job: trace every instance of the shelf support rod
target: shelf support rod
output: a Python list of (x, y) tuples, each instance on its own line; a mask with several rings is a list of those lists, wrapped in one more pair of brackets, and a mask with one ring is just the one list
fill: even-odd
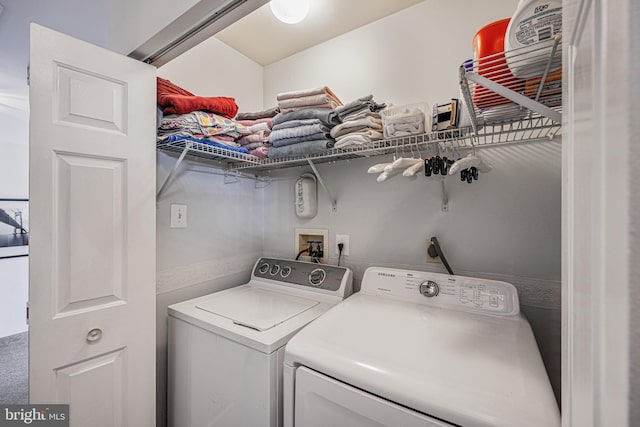
[(446, 190), (444, 179), (440, 181), (441, 185), (441, 198), (442, 204), (441, 208), (442, 212), (448, 212), (449, 208), (448, 207), (448, 200), (449, 202), (448, 194)]
[(506, 98), (555, 122), (560, 124), (562, 121), (562, 114), (540, 103), (503, 86), (493, 81), (474, 72), (466, 72), (466, 78)]
[(186, 142), (185, 147), (176, 162), (173, 168), (158, 191), (156, 195), (156, 200), (158, 200), (165, 189), (170, 180), (172, 179), (176, 172), (179, 166), (184, 159), (190, 148), (191, 148), (192, 144), (191, 142)]
[(315, 174), (318, 181), (326, 192), (328, 196), (331, 203), (332, 208), (332, 212), (337, 212), (337, 201), (329, 189), (324, 182), (319, 172), (314, 164), (311, 159), (307, 158), (307, 161)]
[(561, 34), (558, 34), (555, 38), (551, 53), (546, 65), (545, 70), (542, 77), (536, 94), (535, 101), (538, 101), (542, 93), (543, 87), (545, 83), (551, 68), (552, 62), (557, 50), (559, 43), (561, 39)]
[(465, 110), (466, 110), (469, 116), (471, 122), (474, 135), (478, 136), (478, 125), (477, 116), (476, 116), (466, 74), (466, 70), (464, 65), (461, 65), (459, 69), (459, 80), (460, 86), (462, 90), (463, 95), (466, 106)]

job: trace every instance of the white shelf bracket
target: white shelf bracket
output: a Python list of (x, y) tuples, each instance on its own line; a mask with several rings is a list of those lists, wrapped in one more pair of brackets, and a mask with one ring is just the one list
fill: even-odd
[(329, 189), (324, 182), (319, 172), (314, 164), (311, 159), (307, 158), (307, 161), (311, 167), (318, 181), (323, 188), (326, 192), (328, 196), (331, 203), (332, 208), (332, 212), (337, 212), (337, 201)]
[(512, 101), (549, 119), (557, 123), (562, 123), (562, 114), (532, 99), (518, 93), (474, 72), (466, 72), (466, 78)]
[(441, 185), (441, 199), (442, 203), (441, 208), (442, 212), (448, 212), (449, 209), (448, 204), (449, 200), (447, 191), (446, 190), (444, 179), (440, 181)]
[(184, 159), (186, 155), (191, 147), (192, 143), (191, 142), (187, 142), (182, 152), (176, 162), (173, 168), (166, 178), (164, 182), (160, 188), (157, 192), (156, 196), (156, 200), (158, 200), (165, 189), (170, 180), (172, 179), (181, 163)]

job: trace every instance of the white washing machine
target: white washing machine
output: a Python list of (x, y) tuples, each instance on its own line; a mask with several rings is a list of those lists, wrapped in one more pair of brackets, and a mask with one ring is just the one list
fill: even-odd
[(245, 427), (282, 426), (282, 370), (285, 344), (296, 332), (352, 293), (352, 272), (346, 268), (312, 263), (266, 258), (260, 258), (254, 267), (250, 280), (247, 284), (170, 306), (169, 318), (168, 419), (172, 427), (202, 427), (206, 426)]
[(342, 427), (373, 426), (560, 427), (560, 414), (531, 328), (519, 311), (517, 290), (509, 283), (467, 277), (383, 268), (368, 268), (363, 278), (361, 290), (300, 332), (286, 345), (284, 373), (284, 394), (285, 427), (338, 426)]

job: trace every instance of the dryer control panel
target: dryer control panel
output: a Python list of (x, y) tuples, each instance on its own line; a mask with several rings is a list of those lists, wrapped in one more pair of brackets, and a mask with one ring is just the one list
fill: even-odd
[(370, 267), (365, 273), (361, 285), (361, 292), (377, 295), (398, 298), (422, 304), (482, 313), (498, 315), (515, 315), (519, 313), (519, 302), (516, 288), (511, 283), (480, 278), (426, 272), (374, 267)]
[(340, 290), (343, 282), (348, 281), (350, 285), (351, 277), (351, 271), (347, 268), (327, 265), (323, 264), (271, 258), (261, 258), (255, 265), (252, 276), (258, 279), (265, 279), (274, 280), (300, 286), (328, 291), (336, 291)]

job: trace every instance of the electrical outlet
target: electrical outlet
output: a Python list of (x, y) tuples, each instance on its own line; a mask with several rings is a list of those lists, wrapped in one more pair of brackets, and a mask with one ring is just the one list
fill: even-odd
[(171, 215), (170, 228), (187, 228), (187, 205), (179, 204), (171, 204)]
[(349, 235), (341, 234), (336, 234), (335, 237), (335, 255), (339, 255), (338, 243), (343, 243), (343, 247), (342, 254), (344, 256), (348, 256), (349, 254), (349, 240), (350, 236)]
[(439, 256), (437, 255), (433, 258), (430, 253), (430, 247), (432, 252), (435, 252), (435, 248), (432, 244), (430, 239), (427, 239), (427, 246), (426, 244), (427, 250), (426, 261), (430, 263), (440, 263), (442, 262)]

